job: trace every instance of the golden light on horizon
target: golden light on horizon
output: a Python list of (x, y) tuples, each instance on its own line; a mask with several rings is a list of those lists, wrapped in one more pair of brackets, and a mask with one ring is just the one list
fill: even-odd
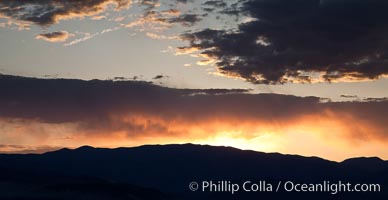
[[(229, 117), (219, 118), (211, 118), (204, 120), (183, 120), (182, 118), (166, 119), (154, 116), (137, 115), (124, 117), (114, 115), (112, 124), (94, 129), (75, 123), (55, 124), (36, 122), (0, 121), (4, 132), (2, 140), (12, 144), (34, 146), (38, 146), (43, 143), (50, 146), (75, 148), (84, 145), (109, 148), (138, 146), (146, 144), (178, 144), (189, 143), (219, 146), (229, 146), (241, 149), (268, 152), (278, 152), (288, 154), (297, 154), (307, 156), (317, 156), (328, 159), (340, 161), (349, 157), (366, 156), (373, 156), (377, 155), (383, 158), (388, 158), (388, 152), (381, 149), (386, 149), (387, 140), (381, 138), (377, 129), (372, 129), (367, 123), (350, 118), (354, 124), (349, 124), (349, 119), (342, 117), (325, 117), (318, 115), (303, 116), (297, 119), (280, 120), (247, 120), (241, 121)], [(1, 151), (10, 151), (10, 148), (2, 148)]]

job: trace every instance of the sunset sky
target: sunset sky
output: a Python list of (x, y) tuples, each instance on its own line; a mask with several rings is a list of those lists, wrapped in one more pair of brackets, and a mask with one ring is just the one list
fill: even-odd
[(320, 157), (340, 161), (349, 157), (377, 156), (388, 160), (388, 12), (388, 2), (376, 0), (240, 0), (232, 1), (206, 0), (0, 0), (0, 152), (16, 153), (42, 152), (65, 147), (73, 148), (84, 145), (103, 147), (137, 146), (147, 144), (191, 143), (232, 146), (243, 149)]

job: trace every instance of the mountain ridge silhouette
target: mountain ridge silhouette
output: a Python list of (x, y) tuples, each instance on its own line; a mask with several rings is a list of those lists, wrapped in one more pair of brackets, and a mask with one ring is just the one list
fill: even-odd
[[(0, 154), (0, 171), (8, 171), (8, 179), (0, 176), (0, 182), (23, 182), (23, 180), (28, 180), (34, 183), (38, 180), (46, 185), (57, 184), (66, 185), (61, 182), (57, 183), (55, 180), (69, 179), (72, 185), (77, 185), (79, 179), (85, 179), (102, 180), (112, 188), (118, 186), (113, 184), (127, 184), (141, 188), (151, 188), (155, 190), (158, 198), (154, 199), (172, 198), (181, 199), (236, 199), (237, 195), (231, 196), (226, 193), (209, 193), (193, 192), (189, 190), (188, 184), (193, 181), (199, 182), (204, 181), (218, 181), (225, 180), (237, 182), (247, 180), (264, 180), (270, 182), (284, 181), (288, 180), (305, 183), (313, 183), (326, 180), (332, 182), (339, 181), (355, 183), (376, 183), (381, 184), (384, 190), (388, 184), (388, 162), (375, 157), (364, 157), (347, 159), (341, 162), (330, 161), (317, 157), (307, 157), (296, 155), (288, 155), (277, 153), (266, 153), (249, 150), (242, 150), (231, 147), (220, 147), (205, 145), (183, 144), (173, 145), (145, 145), (137, 147), (122, 147), (110, 149), (85, 146), (74, 149), (62, 149), (41, 154)], [(237, 194), (239, 199), (249, 199), (261, 197), (266, 198), (279, 199), (290, 196), (300, 199), (325, 199), (332, 198), (331, 194), (313, 193), (287, 193), (283, 194), (261, 193), (253, 193), (249, 194)], [(344, 199), (387, 199), (387, 190), (377, 193), (343, 193), (333, 197), (340, 197)], [(19, 180), (15, 174), (22, 173)], [(121, 194), (121, 190), (112, 190)]]
[[(385, 160), (377, 156), (366, 156), (350, 157), (345, 159), (341, 161), (336, 161), (317, 156), (308, 156), (297, 154), (291, 154), (276, 152), (265, 152), (253, 150), (245, 149), (241, 149), (236, 147), (230, 146), (222, 146), (208, 145), (189, 143), (186, 143), (182, 144), (150, 144), (131, 147), (117, 147), (113, 148), (99, 147), (95, 147), (88, 145), (83, 145), (76, 148), (69, 148), (65, 147), (60, 149), (46, 152), (42, 153), (31, 153), (25, 154), (23, 155), (34, 154), (39, 154), (54, 153), (60, 151), (72, 151), (92, 149), (114, 150), (121, 149), (132, 149), (136, 148), (157, 147), (162, 147), (191, 146), (204, 147), (227, 148), (241, 151), (246, 152), (254, 152), (264, 154), (274, 155), (293, 156), (301, 157), (306, 158), (316, 158), (332, 162), (342, 163), (355, 160), (376, 160), (386, 162), (388, 162), (388, 160)], [(17, 153), (11, 153), (14, 154), (19, 154)]]

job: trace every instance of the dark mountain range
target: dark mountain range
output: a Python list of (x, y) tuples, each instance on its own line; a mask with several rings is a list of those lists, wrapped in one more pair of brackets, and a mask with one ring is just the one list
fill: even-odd
[[(286, 198), (307, 199), (388, 199), (388, 162), (377, 158), (354, 158), (339, 162), (330, 161), (315, 157), (305, 157), (293, 155), (284, 155), (276, 153), (263, 153), (252, 151), (245, 151), (228, 147), (218, 147), (187, 144), (183, 145), (160, 145), (110, 149), (96, 148), (85, 146), (74, 150), (66, 149), (40, 154), (0, 154), (0, 199), (151, 199), (155, 200), (163, 199), (282, 199)], [(353, 184), (380, 184), (380, 192), (345, 192), (337, 191), (335, 195), (330, 192), (286, 192), (283, 185), (287, 182), (311, 184), (349, 182)], [(265, 185), (271, 184), (273, 192), (260, 188), (259, 192), (247, 192), (242, 190), (242, 186), (245, 181)], [(219, 192), (210, 191), (208, 187), (202, 191), (203, 181), (218, 183), (224, 183), (224, 192)], [(236, 183), (241, 187), (233, 195), (226, 187)], [(190, 191), (189, 184), (194, 181), (198, 183), (198, 191)], [(280, 180), (280, 191), (275, 191)]]

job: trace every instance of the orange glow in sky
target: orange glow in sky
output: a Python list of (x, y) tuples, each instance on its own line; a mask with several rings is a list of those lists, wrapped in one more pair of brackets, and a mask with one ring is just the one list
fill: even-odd
[[(73, 148), (84, 145), (112, 148), (126, 146), (137, 146), (145, 144), (156, 144), (189, 143), (236, 147), (241, 149), (268, 152), (278, 152), (288, 154), (297, 154), (307, 156), (317, 156), (331, 160), (340, 161), (349, 157), (366, 156), (379, 156), (384, 159), (388, 159), (387, 139), (379, 135), (379, 130), (373, 129), (367, 124), (354, 119), (350, 122), (343, 118), (339, 119), (316, 116), (304, 116), (299, 119), (284, 121), (264, 121), (229, 119), (208, 119), (203, 121), (191, 122), (179, 118), (170, 120), (154, 117), (137, 116), (127, 117), (113, 116), (117, 120), (109, 128), (97, 130), (80, 129), (80, 125), (71, 123), (65, 124), (52, 124), (35, 122), (1, 121), (4, 132), (1, 139), (11, 144), (27, 146), (31, 148), (38, 147), (42, 144), (53, 147), (68, 147)], [(132, 130), (126, 130), (125, 122), (131, 122)], [(12, 151), (17, 149), (3, 147), (0, 151)], [(25, 125), (18, 126), (21, 122)]]

